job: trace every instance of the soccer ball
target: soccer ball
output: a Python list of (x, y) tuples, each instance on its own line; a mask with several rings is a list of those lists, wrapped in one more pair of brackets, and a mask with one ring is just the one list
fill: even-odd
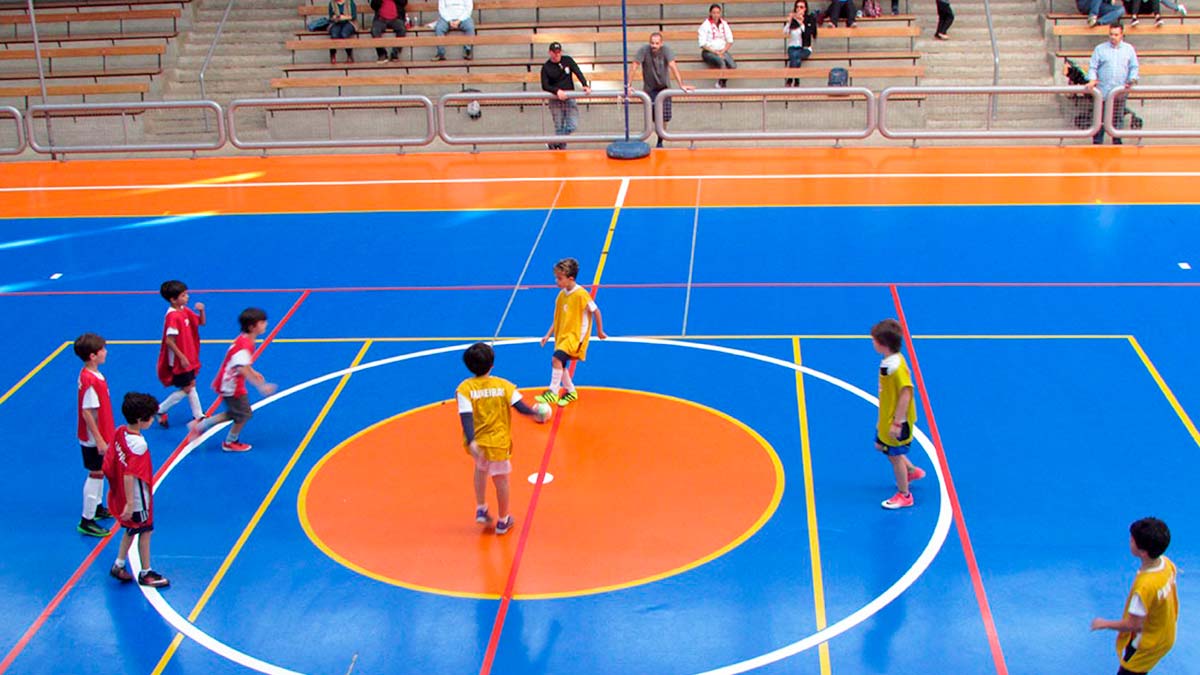
[(537, 402), (533, 407), (535, 415), (535, 420), (540, 423), (544, 423), (552, 416), (552, 408), (548, 403), (542, 402)]

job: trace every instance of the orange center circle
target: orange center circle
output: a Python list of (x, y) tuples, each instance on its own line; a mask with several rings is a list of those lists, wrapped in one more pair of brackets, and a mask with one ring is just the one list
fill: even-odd
[[(691, 569), (721, 555), (745, 541), (771, 517), (782, 495), (784, 480), (781, 462), (769, 444), (749, 427), (722, 412), (677, 398), (628, 390), (585, 387), (578, 401), (557, 412), (558, 420), (539, 425), (514, 412), (511, 502), (517, 527), (504, 537), (474, 522), (473, 462), (463, 449), (457, 408), (448, 400), (408, 411), (364, 429), (330, 451), (311, 471), (300, 490), (298, 511), (306, 533), (320, 549), (343, 565), (375, 579), (412, 589), (454, 596), (496, 598), (504, 591), (523, 528), (530, 528), (512, 595), (525, 599), (581, 595), (646, 583)], [(551, 480), (542, 486), (532, 522), (526, 520), (536, 475), (549, 446)], [(488, 500), (493, 518), (496, 514), (494, 484), (488, 479)]]

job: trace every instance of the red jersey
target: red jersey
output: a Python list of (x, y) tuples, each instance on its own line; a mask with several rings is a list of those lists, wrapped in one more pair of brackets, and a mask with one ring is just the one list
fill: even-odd
[[(132, 521), (119, 520), (120, 526), (135, 528), (153, 526), (153, 467), (148, 445), (140, 455), (132, 450), (130, 441), (127, 437), (127, 427), (123, 425), (115, 430), (112, 445), (104, 457), (103, 472), (109, 484), (108, 509), (119, 518), (129, 500), (134, 499), (134, 514), (144, 514), (141, 520)], [(127, 475), (137, 478), (134, 489), (139, 492), (135, 495), (126, 495), (124, 479)], [(145, 441), (139, 435), (137, 439), (140, 445), (145, 446)]]
[(90, 370), (85, 367), (81, 371), (78, 381), (77, 398), (77, 437), (81, 445), (89, 445), (89, 432), (83, 415), (85, 396), (89, 389), (93, 390), (99, 404), (95, 411), (96, 421), (101, 437), (106, 443), (110, 443), (113, 435), (115, 426), (107, 382), (96, 372)]
[[(173, 376), (188, 372), (198, 372), (200, 367), (199, 354), (199, 316), (187, 306), (169, 309), (165, 317), (157, 368), (158, 378), (163, 385), (171, 386)], [(174, 351), (168, 347), (166, 337), (173, 336), (177, 347), (182, 351), (190, 364), (185, 369)]]
[(222, 396), (246, 396), (245, 378), (241, 371), (241, 366), (249, 365), (253, 362), (254, 339), (242, 332), (229, 348), (224, 357), (218, 373), (212, 384), (215, 391)]

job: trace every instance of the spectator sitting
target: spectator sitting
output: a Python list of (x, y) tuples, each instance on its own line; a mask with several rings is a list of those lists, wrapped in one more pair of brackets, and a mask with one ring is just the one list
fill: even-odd
[(1140, 23), (1138, 15), (1142, 12), (1143, 6), (1152, 14), (1155, 22), (1155, 26), (1159, 27), (1163, 25), (1163, 21), (1161, 17), (1159, 0), (1125, 0), (1123, 4), (1125, 12), (1132, 17), (1129, 26), (1136, 26)]
[(832, 0), (826, 10), (825, 17), (826, 22), (832, 27), (836, 27), (839, 18), (843, 16), (846, 20), (846, 27), (853, 27), (855, 24), (856, 14), (857, 10), (853, 0)]
[(1160, 0), (1160, 4), (1166, 6), (1175, 11), (1182, 16), (1187, 16), (1187, 7), (1182, 3), (1176, 3), (1171, 0)]
[[(396, 37), (405, 37), (407, 33), (406, 22), (406, 14), (407, 0), (370, 0), (370, 6), (374, 13), (371, 26), (371, 34), (373, 38), (378, 38), (389, 28), (393, 30)], [(388, 51), (381, 47), (376, 47), (377, 63), (384, 63), (388, 61)], [(399, 61), (400, 47), (392, 47), (389, 58), (393, 61)]]
[(1077, 8), (1080, 13), (1087, 15), (1087, 22), (1089, 27), (1099, 24), (1104, 25), (1111, 25), (1118, 22), (1125, 13), (1124, 9), (1119, 0), (1076, 0)]
[[(548, 102), (555, 129), (556, 135), (569, 135), (577, 128), (578, 118), (578, 108), (575, 100), (569, 97), (568, 92), (575, 90), (572, 76), (577, 77), (586, 95), (591, 93), (591, 88), (579, 67), (572, 57), (562, 54), (562, 45), (558, 42), (551, 42), (548, 48), (549, 58), (543, 65), (540, 75), (542, 90), (555, 96)], [(549, 149), (566, 149), (566, 143), (550, 143)]]
[[(710, 5), (709, 16), (700, 26), (698, 30), (698, 40), (704, 62), (719, 69), (736, 69), (736, 63), (733, 58), (728, 52), (733, 43), (733, 34), (728, 22), (722, 18), (722, 10), (719, 4)], [(727, 79), (719, 79), (716, 84), (717, 88), (726, 87)]]
[[(460, 30), (470, 37), (476, 34), (472, 17), (473, 9), (473, 0), (438, 0), (438, 11), (439, 15), (435, 27), (435, 35), (443, 36), (450, 30)], [(436, 53), (432, 60), (440, 61), (445, 59), (445, 47), (438, 44)], [(472, 45), (463, 45), (463, 58), (470, 61), (473, 57), (473, 50)]]
[[(793, 12), (789, 16), (783, 27), (783, 31), (787, 36), (788, 68), (799, 68), (804, 60), (808, 59), (813, 54), (813, 41), (817, 36), (818, 28), (816, 16), (808, 10), (807, 0), (795, 0)], [(785, 80), (785, 87), (800, 86), (800, 78), (790, 78)]]
[[(330, 23), (328, 32), (331, 39), (346, 39), (353, 38), (357, 33), (355, 22), (357, 10), (354, 0), (331, 0), (328, 4), (328, 16)], [(347, 62), (354, 63), (354, 57), (352, 48), (346, 48)], [(330, 64), (336, 64), (336, 49), (330, 49)]]

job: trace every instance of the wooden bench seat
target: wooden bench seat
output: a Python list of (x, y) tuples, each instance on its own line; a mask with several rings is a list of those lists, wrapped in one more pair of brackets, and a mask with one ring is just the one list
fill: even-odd
[[(132, 77), (148, 77), (152, 78), (162, 74), (161, 68), (151, 67), (143, 68), (98, 69), (62, 70), (46, 70), (43, 75), (48, 79), (90, 79), (97, 84), (101, 78)], [(38, 80), (39, 74), (35, 70), (26, 72), (0, 72), (0, 81), (9, 80)]]
[[(68, 24), (75, 23), (110, 21), (116, 21), (121, 23), (125, 21), (144, 20), (171, 19), (173, 30), (177, 29), (177, 22), (181, 15), (181, 9), (153, 9), (151, 10), (133, 10), (86, 12), (60, 12), (48, 13), (38, 12), (37, 17), (38, 25), (63, 23)], [(26, 14), (0, 14), (0, 26), (7, 25), (17, 26), (30, 24), (30, 17)]]
[[(1074, 23), (1085, 23), (1087, 18), (1085, 14), (1074, 12), (1047, 12), (1044, 17), (1055, 25), (1061, 22)], [(1195, 15), (1182, 15), (1168, 11), (1161, 14), (1164, 23), (1183, 23), (1190, 20), (1194, 21), (1199, 17)], [(1145, 17), (1153, 17), (1151, 13), (1145, 11), (1139, 14), (1140, 22), (1136, 28), (1141, 28), (1145, 22)], [(1127, 24), (1129, 20), (1128, 15), (1122, 19), (1122, 24)], [(1149, 23), (1153, 27), (1153, 20)]]
[[(79, 42), (106, 42), (113, 45), (122, 42), (129, 42), (137, 40), (150, 41), (160, 41), (164, 43), (177, 37), (179, 33), (172, 31), (166, 32), (133, 32), (60, 35), (49, 35), (39, 34), (39, 42), (44, 45), (51, 44), (60, 44)], [(0, 51), (4, 51), (6, 46), (16, 44), (30, 44), (34, 41), (31, 36), (26, 35), (0, 39)]]
[[(133, 83), (91, 84), (65, 85), (46, 85), (46, 96), (80, 96), (85, 103), (88, 96), (103, 95), (138, 94), (139, 100), (144, 100), (146, 94), (149, 90), (149, 84), (144, 82)], [(30, 99), (40, 99), (42, 92), (40, 86), (0, 86), (0, 99), (11, 98), (25, 98), (25, 108), (28, 108)]]
[[(490, 85), (503, 84), (540, 85), (540, 73), (530, 72), (511, 73), (442, 73), (438, 74), (284, 78), (271, 79), (271, 85), (279, 95), (290, 89), (337, 89), (339, 97), (345, 88), (369, 87), (396, 87), (401, 94), (404, 86), (421, 85)], [(824, 82), (828, 77), (829, 68), (790, 69), (786, 68), (764, 68), (727, 70), (710, 69), (681, 71), (686, 81), (693, 82), (723, 79), (734, 80), (782, 80), (794, 78)], [(894, 67), (857, 67), (848, 69), (851, 79), (879, 79), (918, 78), (925, 74), (922, 66), (898, 66)], [(623, 74), (619, 72), (601, 72), (592, 74), (591, 81), (622, 82)]]
[[(1200, 22), (1172, 23), (1159, 27), (1155, 27), (1152, 22), (1143, 22), (1135, 27), (1125, 26), (1125, 33), (1126, 39), (1158, 36), (1183, 35), (1187, 37), (1187, 49), (1191, 50), (1191, 40), (1193, 35), (1200, 35)], [(1064, 37), (1092, 36), (1103, 39), (1107, 37), (1108, 31), (1108, 26), (1098, 25), (1090, 27), (1085, 24), (1067, 24), (1063, 23), (1052, 26), (1052, 33), (1058, 40), (1058, 50), (1062, 51), (1062, 41)]]
[[(1150, 63), (1148, 64), (1143, 64), (1139, 66), (1139, 73), (1142, 77), (1159, 75), (1161, 76), (1172, 75), (1200, 75), (1200, 64), (1196, 63), (1186, 64), (1172, 64)], [(1085, 72), (1088, 70), (1088, 63), (1085, 62), (1076, 64)]]
[[(88, 58), (101, 60), (101, 69), (107, 69), (108, 58), (132, 56), (155, 56), (157, 69), (161, 71), (163, 56), (165, 52), (165, 45), (122, 45), (91, 47), (42, 48), (41, 57), (47, 59), (47, 70), (54, 71), (54, 60)], [(32, 49), (22, 49), (18, 50), (0, 50), (0, 60), (35, 60), (36, 52)]]
[[(134, 9), (148, 6), (175, 5), (181, 6), (189, 4), (192, 0), (35, 0), (35, 7), (36, 11), (55, 10), (85, 12), (97, 7)], [(27, 9), (25, 2), (18, 0), (6, 0), (0, 3), (0, 13), (26, 13)]]
[[(1180, 49), (1164, 49), (1160, 50), (1137, 50), (1139, 60), (1163, 58), (1190, 58), (1194, 61), (1200, 61), (1200, 50)], [(1068, 58), (1076, 60), (1088, 60), (1091, 55), (1091, 50), (1060, 50), (1055, 53), (1056, 58)]]

